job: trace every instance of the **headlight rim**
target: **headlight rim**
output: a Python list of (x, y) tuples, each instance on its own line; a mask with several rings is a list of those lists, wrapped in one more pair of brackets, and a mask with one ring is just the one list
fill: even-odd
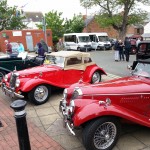
[(4, 81), (7, 82), (8, 80), (8, 75), (5, 75), (4, 77)]
[(63, 92), (63, 97), (66, 101), (68, 94), (68, 90), (65, 88)]
[(20, 85), (20, 79), (18, 77), (16, 80), (15, 87), (19, 87)]

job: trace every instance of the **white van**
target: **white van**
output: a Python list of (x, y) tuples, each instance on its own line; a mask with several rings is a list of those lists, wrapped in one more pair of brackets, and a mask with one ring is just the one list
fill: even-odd
[(95, 50), (97, 49), (99, 50), (104, 49), (102, 50), (110, 49), (111, 48), (111, 44), (109, 40), (108, 34), (105, 32), (101, 32), (97, 33), (89, 33), (90, 39), (92, 42), (91, 43), (92, 49), (96, 49)]
[(88, 33), (67, 33), (69, 34), (64, 34), (63, 39), (66, 50), (71, 50), (86, 51), (91, 51), (92, 47), (91, 48), (91, 43), (90, 38)]

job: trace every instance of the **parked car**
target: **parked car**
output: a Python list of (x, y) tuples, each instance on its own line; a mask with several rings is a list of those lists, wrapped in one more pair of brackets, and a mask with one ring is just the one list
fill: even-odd
[(136, 42), (138, 39), (139, 38), (143, 39), (144, 38), (140, 35), (131, 35), (133, 36), (129, 37), (131, 45), (131, 49), (130, 54), (136, 54), (137, 51)]
[(150, 58), (150, 41), (141, 41), (138, 45), (136, 56), (137, 61), (139, 59), (146, 59)]
[(21, 70), (26, 69), (32, 67), (38, 66), (42, 64), (43, 64), (43, 60), (40, 58), (33, 56), (31, 56), (27, 55), (27, 52), (23, 52), (25, 53), (21, 53), (15, 57), (12, 57), (14, 58), (7, 56), (9, 55), (4, 55), (0, 57), (0, 82), (2, 78), (2, 77), (9, 73), (10, 71), (11, 73), (14, 69), (17, 70)]
[(111, 47), (113, 47), (114, 46), (117, 39), (113, 38), (109, 38), (110, 44), (111, 42)]
[(44, 65), (20, 71), (14, 71), (6, 75), (2, 81), (2, 89), (4, 93), (8, 94), (12, 97), (24, 98), (26, 94), (27, 95), (29, 100), (38, 105), (44, 103), (48, 100), (51, 95), (52, 90), (58, 88), (66, 88), (70, 86), (72, 84), (78, 82), (81, 78), (84, 82), (91, 83), (97, 83), (101, 81), (101, 75), (104, 74), (106, 75), (105, 71), (101, 68), (96, 65), (92, 60), (90, 56), (90, 53), (84, 53), (76, 51), (61, 51), (59, 52), (54, 52), (46, 55), (45, 62), (44, 60)]
[(147, 127), (150, 127), (150, 81), (150, 59), (146, 60), (139, 60), (134, 62), (132, 69), (131, 76), (116, 79), (94, 84), (93, 85), (86, 83), (82, 82), (71, 85), (69, 88), (64, 89), (63, 97), (60, 103), (60, 109), (64, 118), (63, 122), (65, 127), (74, 135), (76, 134), (75, 129), (83, 129), (82, 136), (82, 140), (86, 150), (111, 150), (115, 145), (120, 135), (121, 127), (121, 123), (130, 123), (143, 125)]

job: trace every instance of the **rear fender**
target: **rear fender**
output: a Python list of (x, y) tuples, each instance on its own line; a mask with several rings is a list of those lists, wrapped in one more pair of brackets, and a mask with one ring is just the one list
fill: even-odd
[(84, 73), (83, 80), (85, 82), (90, 82), (92, 77), (93, 73), (97, 71), (101, 73), (102, 74), (107, 75), (107, 73), (103, 70), (104, 69), (97, 66), (92, 67), (94, 66), (91, 67), (90, 65), (89, 67), (87, 67)]
[(80, 108), (77, 110), (73, 118), (73, 122), (76, 127), (81, 125), (89, 121), (99, 117), (108, 116), (115, 116), (121, 118), (123, 118), (132, 122), (149, 127), (150, 127), (150, 121), (148, 117), (138, 114), (130, 110), (128, 110), (124, 108), (117, 105), (104, 106), (100, 106), (98, 102), (97, 103), (95, 102)]

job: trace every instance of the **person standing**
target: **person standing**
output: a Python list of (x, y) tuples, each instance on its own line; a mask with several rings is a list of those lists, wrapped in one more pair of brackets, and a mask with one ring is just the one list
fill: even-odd
[(5, 42), (6, 46), (6, 52), (9, 56), (10, 55), (11, 58), (12, 52), (12, 46), (8, 40), (3, 41)]
[(119, 59), (119, 43), (117, 39), (114, 45), (115, 55), (115, 61), (118, 61)]
[(124, 55), (123, 48), (123, 44), (122, 40), (119, 40), (118, 44), (119, 50), (119, 55), (120, 61), (123, 60), (124, 62)]
[(64, 48), (64, 44), (60, 38), (56, 46), (57, 51), (61, 51), (64, 50), (65, 46)]
[(40, 41), (40, 43), (41, 43), (43, 48), (45, 52), (48, 52), (48, 47), (46, 43), (42, 38)]
[(24, 47), (22, 43), (18, 41), (19, 42), (17, 42), (19, 46), (18, 47), (18, 51), (19, 53), (24, 52)]
[(44, 48), (43, 48), (41, 43), (39, 43), (41, 42), (37, 43), (38, 49), (38, 57), (43, 58), (45, 57), (45, 53), (44, 55), (45, 51)]
[(131, 49), (131, 43), (128, 37), (125, 37), (124, 45), (125, 51), (125, 53), (126, 61), (129, 62), (129, 58)]
[(136, 41), (136, 48), (138, 48), (138, 44), (141, 42), (141, 38), (137, 38), (139, 39)]

